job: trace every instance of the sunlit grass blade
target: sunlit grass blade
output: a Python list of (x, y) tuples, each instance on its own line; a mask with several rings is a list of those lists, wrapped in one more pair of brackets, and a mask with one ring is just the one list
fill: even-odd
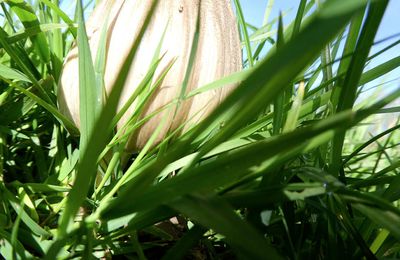
[[(273, 113), (273, 132), (275, 135), (280, 134), (283, 129), (284, 123), (286, 119), (286, 110), (285, 112), (286, 101), (288, 101), (288, 98), (286, 96), (286, 91), (284, 91), (276, 97), (273, 103), (274, 110)], [(284, 40), (283, 29), (283, 23), (282, 16), (280, 13), (278, 27), (277, 43), (276, 41), (277, 50), (280, 50), (283, 46), (285, 44)], [(291, 98), (290, 96), (289, 99)]]
[[(359, 12), (353, 17), (351, 21), (347, 38), (345, 44), (337, 73), (339, 76), (344, 75), (348, 69), (350, 65), (351, 58), (355, 50), (355, 49), (361, 28), (362, 22), (364, 16), (364, 12)], [(336, 85), (332, 93), (331, 101), (334, 109), (336, 109), (340, 100), (340, 96), (343, 88), (343, 82), (344, 78), (342, 78)]]
[[(320, 50), (324, 45), (328, 41), (338, 32), (351, 16), (351, 10), (345, 10), (348, 11), (334, 18), (327, 16), (316, 16), (314, 20), (293, 40), (286, 44), (274, 55), (260, 63), (255, 71), (214, 111), (194, 133), (194, 135), (198, 135), (202, 131), (230, 107), (241, 108), (240, 111), (236, 111), (234, 118), (231, 118), (220, 132), (216, 134), (210, 143), (216, 144), (225, 139), (232, 134), (248, 120), (255, 117), (258, 112), (275, 98), (278, 93), (282, 90), (282, 87), (292, 83), (292, 80), (301, 72), (302, 68), (310, 63), (317, 55), (316, 51)], [(325, 27), (331, 34), (326, 33), (313, 42), (312, 48), (308, 39), (318, 34), (318, 30)], [(201, 150), (207, 151), (211, 148), (207, 145)], [(320, 11), (329, 13), (329, 10), (324, 8)], [(262, 76), (267, 74), (272, 76), (266, 79)], [(247, 106), (240, 106), (245, 103)], [(331, 3), (336, 3), (336, 1), (332, 1)], [(296, 61), (295, 63), (288, 61)], [(253, 94), (257, 92), (257, 96)]]
[(20, 201), (17, 200), (10, 191), (9, 191), (2, 185), (4, 187), (0, 187), (2, 194), (9, 202), (12, 207), (16, 213), (21, 215), (21, 221), (26, 224), (27, 227), (34, 233), (41, 236), (48, 237), (52, 234), (45, 230), (41, 227), (28, 215), (24, 209), (21, 209)]
[(102, 85), (97, 84), (95, 72), (91, 53), (85, 26), (82, 7), (82, 2), (78, 0), (78, 35), (77, 42), (79, 57), (79, 99), (80, 131), (80, 148), (83, 152), (87, 147), (88, 141), (94, 129), (95, 122), (98, 118), (100, 111), (102, 107), (103, 93)]
[(299, 8), (298, 6), (296, 17), (294, 23), (292, 34), (292, 38), (293, 38), (299, 33), (301, 24), (302, 22), (303, 17), (305, 13), (306, 3), (307, 5), (307, 0), (301, 0), (300, 4), (299, 2)]
[(41, 95), (46, 102), (52, 104), (53, 102), (46, 91), (40, 86), (38, 79), (38, 73), (37, 69), (33, 66), (32, 62), (29, 57), (23, 49), (22, 51), (17, 47), (15, 48), (8, 43), (7, 40), (8, 34), (0, 27), (0, 43), (10, 56), (14, 60), (21, 70), (38, 89)]
[(15, 80), (29, 82), (29, 83), (31, 82), (28, 77), (27, 78), (24, 74), (17, 70), (4, 65), (0, 64), (0, 77), (3, 78), (11, 80)]
[(382, 229), (377, 236), (371, 245), (370, 248), (373, 253), (377, 253), (377, 252), (379, 249), (383, 244), (385, 240), (388, 236), (389, 235), (389, 231), (385, 229)]
[[(11, 234), (8, 233), (1, 228), (0, 229), (0, 236), (4, 239), (4, 243), (0, 249), (0, 254), (6, 259), (12, 259), (16, 257), (14, 256), (17, 256), (22, 259), (27, 259), (28, 257), (32, 257), (24, 248), (22, 244), (18, 241), (13, 245), (12, 246), (11, 239)], [(15, 251), (16, 255), (13, 254), (13, 251)]]
[[(367, 12), (367, 16), (364, 24), (363, 24), (357, 44), (355, 48), (355, 52), (350, 62), (343, 84), (339, 99), (340, 100), (337, 104), (337, 111), (341, 111), (352, 108), (356, 99), (356, 96), (360, 79), (377, 31), (386, 9), (388, 1), (384, 0), (382, 1), (372, 3)], [(332, 152), (332, 163), (331, 168), (332, 174), (338, 175), (338, 167), (341, 163), (341, 156), (344, 138), (344, 132), (334, 137)]]
[(59, 237), (63, 237), (67, 232), (72, 222), (72, 220), (87, 195), (89, 188), (88, 183), (91, 183), (97, 168), (96, 163), (99, 155), (106, 145), (110, 134), (113, 129), (109, 127), (116, 112), (119, 99), (124, 85), (127, 78), (131, 63), (139, 46), (142, 37), (151, 19), (153, 13), (158, 2), (154, 2), (151, 6), (142, 25), (139, 33), (121, 69), (107, 101), (101, 111), (100, 115), (95, 123), (95, 127), (96, 131), (91, 131), (87, 144), (82, 152), (81, 160), (78, 166), (76, 179), (73, 188), (69, 194), (66, 206), (60, 221)]
[(300, 82), (299, 86), (298, 87), (297, 95), (294, 100), (291, 109), (288, 113), (287, 119), (284, 126), (283, 131), (284, 132), (293, 131), (296, 127), (301, 109), (301, 105), (303, 101), (304, 93), (305, 89), (304, 82)]
[(249, 39), (249, 36), (246, 23), (244, 19), (243, 13), (240, 1), (238, 0), (234, 0), (234, 3), (236, 8), (238, 20), (238, 25), (239, 23), (242, 32), (242, 36), (245, 44), (246, 52), (246, 58), (247, 58), (249, 62), (248, 66), (253, 68), (254, 64), (252, 49)]
[[(150, 206), (173, 200), (175, 198), (184, 194), (206, 189), (209, 190), (219, 187), (230, 180), (239, 180), (252, 172), (247, 168), (254, 164), (258, 164), (281, 152), (290, 150), (302, 144), (309, 138), (311, 138), (324, 131), (339, 125), (343, 127), (353, 119), (352, 113), (343, 113), (338, 117), (322, 122), (317, 126), (299, 129), (291, 133), (251, 144), (220, 157), (218, 160), (208, 163), (196, 168), (192, 168), (189, 173), (180, 175), (172, 179), (159, 184), (149, 189), (143, 194), (141, 198), (136, 198), (136, 204), (130, 204), (125, 200), (132, 200), (132, 194), (128, 197), (118, 197), (109, 208), (103, 213), (107, 219), (110, 215), (114, 217), (131, 211), (140, 210)], [(228, 165), (233, 168), (228, 176), (222, 171)]]
[(363, 74), (360, 79), (359, 85), (363, 85), (371, 81), (376, 79), (381, 76), (384, 75), (400, 66), (400, 56), (391, 59), (369, 70), (364, 73)]
[[(49, 38), (49, 43), (51, 55), (52, 66), (53, 74), (55, 78), (57, 82), (61, 73), (63, 60), (64, 50), (64, 44), (63, 37), (61, 29), (55, 29), (51, 34)], [(56, 10), (52, 10), (51, 13), (51, 18), (52, 22), (59, 25), (61, 20), (59, 15)], [(59, 4), (59, 0), (55, 0), (55, 4)]]

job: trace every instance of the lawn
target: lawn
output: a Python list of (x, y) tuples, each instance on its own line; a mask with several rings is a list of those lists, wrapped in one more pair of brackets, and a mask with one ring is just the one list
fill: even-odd
[[(266, 6), (264, 23), (260, 26), (249, 24), (242, 10), (243, 0), (223, 1), (202, 0), (201, 9), (191, 0), (175, 9), (178, 15), (186, 15), (184, 20), (163, 20), (178, 2), (133, 0), (71, 1), (71, 6), (60, 0), (1, 0), (0, 57), (0, 259), (339, 259), (400, 259), (400, 162), (399, 83), (388, 86), (386, 76), (400, 66), (400, 56), (381, 58), (400, 43), (398, 35), (378, 40), (376, 36), (390, 0), (301, 0), (292, 21), (286, 23), (285, 12), (275, 18), (271, 14), (272, 5)], [(203, 99), (209, 102), (212, 109), (189, 111), (186, 104), (202, 104)], [(93, 6), (110, 5), (91, 16)], [(208, 15), (223, 25), (216, 27), (210, 19), (201, 19)]]

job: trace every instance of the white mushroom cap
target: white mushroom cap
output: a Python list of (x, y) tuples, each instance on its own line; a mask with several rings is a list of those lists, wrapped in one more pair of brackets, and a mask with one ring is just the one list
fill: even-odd
[[(165, 36), (162, 43), (161, 54), (165, 54), (158, 67), (155, 74), (155, 79), (159, 77), (172, 60), (176, 60), (159, 88), (146, 106), (143, 117), (169, 103), (179, 96), (184, 79), (186, 74), (193, 42), (198, 13), (200, 25), (198, 47), (194, 64), (187, 87), (187, 93), (204, 85), (231, 74), (241, 69), (241, 55), (240, 44), (236, 20), (229, 0), (218, 1), (212, 0), (160, 0), (150, 23), (145, 33), (130, 69), (122, 94), (119, 106), (121, 108), (141, 82), (151, 66), (152, 58), (166, 28)], [(109, 11), (107, 51), (107, 58), (104, 79), (108, 94), (131, 47), (139, 32), (142, 23), (151, 5), (151, 0), (104, 0), (97, 6), (86, 24), (93, 60), (96, 56), (102, 27)], [(162, 112), (154, 116), (132, 135), (127, 148), (131, 151), (141, 149), (153, 133), (164, 117), (168, 118), (155, 143), (161, 142), (168, 132), (173, 130), (185, 123), (184, 131), (207, 115), (224, 99), (234, 86), (227, 86), (216, 90), (202, 93), (182, 103), (175, 116), (169, 111)], [(79, 129), (79, 88), (77, 46), (73, 46), (66, 58), (60, 82), (59, 95), (60, 111), (70, 117)], [(118, 124), (118, 128), (123, 126), (135, 110), (135, 102), (125, 114)]]

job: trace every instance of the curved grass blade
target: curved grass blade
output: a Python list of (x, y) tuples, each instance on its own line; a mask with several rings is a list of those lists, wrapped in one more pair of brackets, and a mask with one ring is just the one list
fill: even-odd
[[(255, 230), (247, 223), (242, 220), (225, 201), (216, 197), (210, 198), (206, 198), (198, 196), (186, 196), (172, 203), (171, 206), (186, 215), (190, 217), (195, 221), (224, 235), (226, 240), (236, 249), (241, 256), (250, 259), (263, 259), (267, 258), (276, 259), (283, 259), (273, 246), (268, 244), (264, 237)], [(248, 239), (243, 239), (243, 234), (247, 235)]]

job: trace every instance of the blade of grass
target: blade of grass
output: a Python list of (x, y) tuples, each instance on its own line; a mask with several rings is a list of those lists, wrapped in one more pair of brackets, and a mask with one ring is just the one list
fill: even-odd
[(246, 56), (249, 62), (249, 64), (248, 64), (250, 68), (254, 66), (254, 62), (253, 57), (252, 50), (247, 29), (246, 23), (244, 18), (243, 13), (240, 2), (239, 0), (234, 0), (234, 3), (236, 8), (238, 20), (239, 25), (242, 30), (242, 35), (244, 39), (245, 46), (247, 55)]
[[(62, 65), (64, 50), (64, 43), (62, 34), (61, 29), (55, 29), (52, 33), (49, 38), (49, 42), (51, 54), (52, 68), (54, 77), (57, 83), (59, 81), (59, 77), (62, 69)], [(51, 19), (53, 23), (58, 24), (59, 24), (61, 19), (60, 18), (59, 14), (53, 9), (51, 11)], [(54, 4), (59, 7), (59, 0), (53, 0)]]
[(21, 213), (20, 214), (22, 222), (34, 233), (41, 236), (46, 237), (52, 236), (49, 232), (45, 230), (38, 224), (26, 213), (24, 209), (21, 210), (20, 205), (20, 201), (17, 200), (11, 192), (2, 185), (1, 186), (3, 187), (0, 187), (2, 195), (8, 200), (11, 206), (17, 214)]
[(301, 111), (301, 105), (303, 100), (305, 88), (304, 82), (300, 82), (298, 89), (297, 95), (294, 100), (291, 109), (288, 113), (287, 119), (285, 123), (285, 125), (283, 129), (283, 132), (287, 132), (291, 131), (295, 129), (299, 118), (299, 115)]
[[(240, 253), (244, 257), (251, 259), (263, 259), (266, 257), (270, 257), (274, 259), (282, 259), (279, 253), (270, 245), (266, 241), (261, 235), (248, 224), (239, 218), (239, 216), (232, 210), (228, 204), (221, 199), (215, 198), (209, 199), (197, 196), (186, 196), (175, 202), (171, 206), (180, 211), (202, 225), (209, 227), (218, 232), (226, 236), (226, 240), (233, 245)], [(247, 240), (243, 240), (243, 234), (245, 234), (252, 239)], [(236, 227), (233, 230), (232, 227)]]
[(85, 26), (81, 0), (78, 0), (78, 33), (77, 42), (79, 57), (78, 55), (79, 65), (79, 105), (80, 125), (80, 149), (84, 152), (91, 134), (94, 129), (94, 126), (102, 107), (102, 86), (97, 84), (93, 62)]
[(33, 100), (38, 104), (44, 108), (57, 118), (71, 133), (76, 135), (79, 131), (76, 127), (71, 121), (70, 119), (69, 119), (59, 112), (57, 108), (53, 105), (48, 103), (30, 91), (22, 87), (17, 84), (13, 84), (12, 87), (16, 88), (17, 90), (21, 92), (25, 95)]
[(396, 215), (391, 212), (390, 212), (379, 210), (373, 207), (361, 204), (353, 204), (353, 207), (369, 218), (370, 220), (378, 225), (383, 227), (390, 231), (391, 234), (399, 240), (400, 238), (400, 226), (396, 223), (400, 223), (400, 216)]
[[(273, 105), (274, 109), (273, 118), (273, 131), (274, 135), (280, 134), (283, 129), (284, 121), (286, 120), (285, 107), (286, 103), (284, 102), (287, 101), (285, 97), (286, 92), (284, 92), (279, 95), (278, 95), (274, 101)], [(283, 25), (282, 16), (281, 14), (279, 15), (278, 32), (276, 45), (278, 50), (284, 46)]]
[(298, 6), (296, 17), (294, 22), (292, 34), (292, 38), (293, 38), (299, 33), (302, 20), (305, 13), (306, 6), (307, 0), (301, 0), (300, 4), (299, 2), (299, 8)]
[(77, 29), (72, 25), (74, 25), (74, 21), (70, 19), (68, 15), (60, 9), (57, 5), (53, 3), (49, 0), (41, 0), (39, 1), (45, 4), (53, 10), (65, 23), (69, 25), (69, 29), (74, 38), (78, 37), (77, 36)]
[[(240, 111), (235, 111), (234, 118), (228, 121), (223, 129), (214, 136), (209, 146), (205, 145), (202, 150), (202, 154), (209, 150), (211, 145), (217, 144), (231, 135), (241, 126), (245, 124), (250, 118), (254, 118), (260, 109), (272, 101), (281, 90), (283, 86), (290, 84), (293, 79), (302, 69), (306, 65), (317, 56), (315, 51), (320, 50), (328, 40), (336, 34), (348, 20), (351, 16), (351, 10), (346, 10), (350, 13), (343, 14), (340, 18), (327, 15), (316, 16), (314, 20), (293, 40), (284, 45), (277, 53), (261, 63), (249, 77), (203, 122), (193, 134), (197, 136), (201, 132), (217, 118), (238, 100), (241, 100), (235, 104), (235, 109), (240, 108)], [(314, 40), (312, 48), (308, 39), (318, 34), (317, 28), (320, 29), (326, 26), (328, 31), (332, 33), (331, 35), (324, 34), (322, 37), (318, 37), (318, 42)], [(331, 7), (334, 12), (336, 1), (327, 1), (334, 6)], [(329, 13), (328, 7), (320, 10)], [(263, 75), (271, 75), (267, 79)]]
[[(40, 23), (31, 5), (25, 1), (15, 0), (8, 0), (6, 2), (20, 19), (25, 28), (28, 28), (34, 26), (39, 26)], [(50, 60), (50, 51), (49, 46), (47, 42), (45, 34), (42, 32), (36, 35), (31, 37), (31, 39), (40, 58), (46, 63)]]
[(177, 260), (184, 259), (184, 258), (186, 254), (202, 237), (206, 230), (202, 227), (196, 225), (190, 229), (187, 233), (185, 233), (183, 237), (170, 249), (167, 252), (162, 258), (162, 260)]
[[(349, 30), (343, 51), (338, 70), (337, 75), (341, 76), (345, 74), (349, 67), (350, 66), (351, 58), (354, 53), (361, 28), (364, 15), (364, 12), (360, 12), (355, 15), (352, 19), (350, 25)], [(335, 87), (332, 93), (331, 100), (334, 109), (337, 109), (338, 104), (340, 101), (340, 97), (343, 87), (343, 82), (344, 78), (343, 78), (335, 84)]]
[(77, 171), (77, 176), (73, 187), (68, 196), (67, 202), (59, 224), (59, 232), (58, 236), (62, 239), (67, 233), (74, 217), (85, 198), (89, 189), (88, 183), (92, 183), (90, 182), (96, 171), (96, 163), (101, 152), (105, 147), (110, 134), (112, 130), (103, 125), (109, 126), (116, 113), (118, 101), (130, 69), (130, 64), (132, 63), (141, 40), (154, 12), (156, 6), (158, 2), (154, 1), (148, 10), (138, 35), (132, 46), (131, 50), (126, 58), (115, 82), (109, 97), (98, 119), (95, 124), (96, 131), (91, 132), (86, 148), (83, 152)]
[(9, 67), (2, 64), (0, 64), (0, 77), (6, 79), (11, 80), (15, 80), (22, 81), (30, 83), (31, 82), (24, 74), (19, 71), (15, 69), (9, 68)]
[[(355, 102), (358, 85), (368, 57), (368, 55), (372, 45), (379, 26), (385, 12), (388, 1), (384, 0), (372, 3), (371, 4), (368, 10), (366, 19), (361, 32), (360, 37), (355, 48), (354, 56), (351, 59), (348, 70), (345, 77), (342, 90), (340, 94), (340, 101), (337, 105), (337, 111), (341, 111), (352, 108)], [(342, 151), (345, 133), (341, 133), (334, 137), (332, 148), (332, 153), (331, 172), (334, 176), (338, 175), (339, 168), (342, 163)]]

